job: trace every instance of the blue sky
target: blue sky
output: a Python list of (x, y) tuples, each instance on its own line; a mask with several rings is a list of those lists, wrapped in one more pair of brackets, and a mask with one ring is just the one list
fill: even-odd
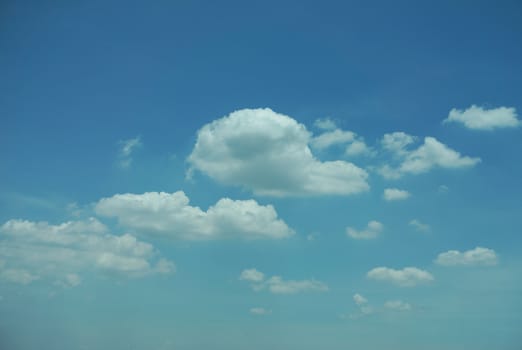
[(0, 347), (14, 350), (40, 349), (42, 343), (53, 349), (382, 349), (519, 349), (522, 343), (521, 165), (522, 7), (518, 1), (366, 2), (244, 2), (162, 1), (23, 2), (2, 3), (0, 23), (0, 158)]

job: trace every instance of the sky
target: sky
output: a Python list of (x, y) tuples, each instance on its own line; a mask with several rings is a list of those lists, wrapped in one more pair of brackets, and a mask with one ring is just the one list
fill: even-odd
[(522, 200), (522, 116), (522, 7), (519, 1), (282, 1), (96, 1), (2, 1), (0, 13), (0, 349), (54, 349), (253, 350), (380, 349), (517, 350), (522, 346)]

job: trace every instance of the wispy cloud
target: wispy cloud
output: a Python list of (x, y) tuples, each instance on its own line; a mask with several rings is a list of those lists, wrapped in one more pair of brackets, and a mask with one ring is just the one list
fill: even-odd
[(131, 139), (125, 140), (119, 142), (120, 146), (118, 157), (119, 158), (118, 163), (121, 168), (129, 168), (133, 160), (132, 155), (135, 150), (143, 146), (140, 136)]

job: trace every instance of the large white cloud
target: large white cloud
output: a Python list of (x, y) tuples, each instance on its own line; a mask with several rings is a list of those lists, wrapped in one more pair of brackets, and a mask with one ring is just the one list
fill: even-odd
[[(379, 173), (386, 178), (399, 178), (406, 174), (419, 174), (427, 172), (434, 168), (457, 169), (471, 167), (479, 163), (481, 158), (464, 156), (458, 152), (450, 148), (433, 137), (424, 137), (424, 143), (414, 150), (407, 150), (406, 146), (412, 143), (414, 139), (409, 135), (403, 133), (395, 133), (393, 134), (386, 134), (383, 139), (382, 144), (400, 161), (398, 165), (394, 167), (389, 165), (385, 165), (379, 169)], [(400, 134), (400, 137), (396, 136)]]
[(329, 290), (328, 286), (324, 283), (313, 279), (309, 280), (286, 280), (279, 276), (275, 276), (265, 279), (265, 275), (261, 272), (255, 269), (246, 269), (248, 270), (243, 270), (240, 276), (240, 280), (251, 282), (251, 286), (256, 292), (265, 289), (274, 294), (294, 294), (313, 291), (318, 292), (324, 292)]
[(474, 249), (462, 252), (456, 250), (452, 250), (439, 254), (434, 262), (440, 265), (448, 266), (463, 265), (467, 266), (482, 265), (497, 265), (497, 256), (494, 250), (487, 248), (479, 247), (474, 248)]
[(189, 199), (182, 190), (174, 193), (156, 192), (149, 192), (141, 194), (118, 194), (108, 198), (101, 199), (95, 206), (95, 210), (98, 215), (117, 218), (120, 224), (130, 229), (146, 233), (166, 235), (174, 238), (190, 240), (203, 240), (233, 238), (256, 239), (264, 238), (271, 239), (279, 239), (288, 237), (294, 234), (293, 230), (288, 227), (285, 222), (279, 219), (273, 205), (260, 205), (254, 200), (233, 200), (226, 198), (221, 199), (214, 205), (204, 211), (197, 207), (189, 205)]
[(244, 187), (259, 195), (284, 196), (315, 195), (347, 195), (366, 191), (370, 188), (367, 182), (367, 172), (351, 163), (342, 160), (322, 162), (314, 157), (308, 145), (311, 141), (311, 135), (304, 126), (292, 118), (275, 112), (269, 109), (242, 109), (204, 126), (198, 131), (196, 144), (188, 159), (190, 166), (189, 175), (196, 169), (224, 184)]
[(373, 239), (377, 237), (382, 231), (385, 225), (377, 221), (373, 220), (368, 223), (366, 228), (362, 230), (358, 230), (349, 226), (346, 230), (346, 234), (350, 237), (356, 239)]
[(56, 225), (45, 222), (35, 222), (23, 220), (9, 220), (0, 227), (0, 259), (4, 261), (0, 268), (0, 278), (18, 283), (25, 284), (40, 278), (57, 278), (64, 284), (71, 286), (78, 285), (81, 280), (77, 273), (92, 269), (131, 276), (141, 276), (157, 273), (169, 273), (174, 271), (174, 264), (168, 260), (162, 259), (152, 245), (138, 240), (130, 234), (114, 235), (109, 233), (107, 227), (94, 218), (81, 221), (71, 221)]
[(367, 277), (374, 280), (389, 282), (398, 286), (405, 287), (413, 287), (419, 284), (430, 282), (434, 280), (434, 278), (429, 272), (419, 269), (415, 267), (407, 267), (399, 270), (385, 267), (378, 267), (371, 270), (367, 273)]
[(512, 128), (520, 126), (522, 123), (517, 117), (516, 108), (502, 107), (490, 109), (485, 109), (479, 106), (474, 105), (464, 110), (455, 109), (455, 108), (450, 111), (448, 117), (442, 122), (445, 123), (453, 122), (462, 123), (467, 129), (482, 130), (488, 130), (488, 131), (500, 128)]

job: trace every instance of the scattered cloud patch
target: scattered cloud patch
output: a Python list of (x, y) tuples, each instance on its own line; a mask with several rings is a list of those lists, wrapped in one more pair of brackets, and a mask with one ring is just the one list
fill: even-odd
[(414, 267), (407, 267), (400, 270), (384, 267), (378, 267), (371, 270), (367, 273), (367, 278), (372, 279), (377, 281), (381, 281), (388, 282), (401, 287), (412, 287), (433, 281), (434, 277), (428, 272)]
[(349, 162), (340, 160), (323, 162), (314, 157), (308, 145), (311, 141), (311, 136), (306, 127), (290, 117), (275, 112), (268, 109), (242, 109), (204, 126), (198, 131), (196, 145), (187, 160), (191, 167), (187, 176), (198, 170), (221, 183), (251, 189), (256, 195), (279, 196), (326, 195), (349, 195), (367, 191), (369, 187), (367, 180), (368, 175), (366, 171)]
[(369, 302), (368, 301), (368, 300), (360, 294), (356, 293), (353, 297), (354, 302), (359, 306), (363, 305)]
[(407, 155), (408, 153), (407, 147), (417, 141), (418, 137), (410, 135), (403, 132), (394, 132), (392, 133), (385, 134), (381, 140), (381, 145), (383, 149), (391, 153), (396, 157), (401, 157)]
[(387, 164), (381, 167), (378, 171), (383, 177), (390, 179), (396, 179), (401, 177), (406, 174), (418, 174), (425, 173), (435, 168), (456, 169), (472, 167), (479, 163), (482, 159), (474, 157), (463, 156), (458, 152), (450, 148), (433, 137), (425, 137), (423, 144), (414, 150), (408, 151), (403, 147), (404, 143), (398, 142), (391, 149), (395, 148), (395, 158), (400, 160), (399, 165), (394, 167)]
[(250, 313), (254, 315), (258, 315), (260, 316), (264, 315), (268, 315), (272, 313), (272, 311), (264, 308), (259, 307), (255, 307), (250, 309)]
[(129, 168), (133, 160), (132, 155), (134, 151), (138, 148), (142, 147), (141, 139), (138, 135), (138, 137), (126, 140), (120, 141), (120, 147), (118, 156), (119, 160), (118, 163), (121, 168)]
[(5, 262), (1, 269), (2, 278), (16, 283), (27, 284), (39, 278), (49, 278), (58, 279), (63, 286), (77, 286), (82, 282), (77, 274), (69, 271), (93, 270), (134, 277), (139, 277), (159, 273), (170, 273), (175, 271), (174, 263), (161, 258), (152, 245), (138, 240), (130, 234), (114, 235), (109, 232), (106, 226), (93, 217), (87, 220), (70, 221), (55, 225), (44, 222), (35, 222), (23, 220), (9, 220), (0, 227), (0, 258)]
[(337, 126), (335, 122), (332, 119), (328, 118), (321, 118), (316, 120), (315, 119), (314, 126), (317, 128), (323, 130), (332, 130), (337, 128)]
[(254, 269), (249, 269), (243, 270), (241, 274), (239, 279), (242, 280), (252, 282), (261, 282), (265, 279), (264, 273), (261, 272), (253, 268)]
[(485, 109), (482, 107), (474, 105), (464, 110), (455, 109), (455, 108), (450, 111), (448, 117), (442, 122), (445, 124), (452, 122), (461, 123), (468, 129), (489, 131), (502, 128), (512, 128), (519, 127), (522, 123), (517, 117), (517, 113), (515, 108), (506, 107), (502, 107), (490, 109)]
[(284, 221), (278, 218), (276, 210), (270, 205), (260, 205), (254, 200), (234, 200), (227, 198), (220, 199), (216, 204), (204, 211), (197, 207), (189, 205), (189, 199), (182, 190), (174, 193), (156, 192), (149, 192), (141, 194), (118, 194), (108, 198), (101, 199), (95, 206), (95, 210), (98, 215), (109, 217), (116, 217), (121, 225), (133, 230), (145, 233), (164, 235), (174, 238), (189, 240), (204, 240), (233, 238), (254, 239), (280, 239), (292, 236), (295, 232), (288, 227)]
[(430, 226), (416, 219), (413, 219), (409, 221), (409, 225), (412, 226), (416, 230), (420, 232), (426, 232), (430, 231)]
[(386, 201), (395, 201), (404, 200), (410, 197), (410, 193), (408, 191), (395, 188), (388, 188), (384, 190), (383, 197)]
[(396, 311), (410, 311), (412, 308), (410, 304), (402, 301), (400, 300), (394, 300), (390, 301), (386, 301), (384, 305), (385, 308)]
[(382, 231), (384, 227), (383, 224), (377, 221), (370, 221), (365, 229), (359, 230), (349, 227), (346, 230), (346, 234), (350, 237), (354, 239), (373, 239), (377, 237)]
[(367, 145), (366, 144), (362, 138), (359, 138), (348, 145), (345, 151), (346, 155), (349, 156), (359, 156), (363, 155), (372, 156), (376, 153)]
[(242, 272), (240, 276), (240, 280), (251, 282), (251, 286), (253, 290), (258, 291), (265, 289), (274, 294), (295, 294), (303, 292), (324, 292), (329, 290), (328, 286), (324, 283), (313, 279), (311, 280), (285, 280), (279, 276), (273, 276), (266, 279), (264, 274), (255, 269), (247, 269)]
[(474, 248), (474, 249), (462, 252), (456, 250), (452, 250), (439, 254), (436, 259), (434, 263), (445, 266), (455, 266), (459, 265), (464, 266), (489, 266), (496, 265), (498, 261), (497, 256), (494, 250), (487, 248), (479, 247)]
[(445, 185), (439, 185), (438, 189), (437, 187), (437, 192), (441, 194), (445, 194), (449, 192), (449, 187)]
[(345, 131), (338, 129), (333, 130), (329, 131), (323, 133), (318, 136), (313, 138), (310, 143), (313, 148), (321, 150), (328, 148), (335, 145), (345, 144), (355, 140), (356, 134), (350, 131)]

